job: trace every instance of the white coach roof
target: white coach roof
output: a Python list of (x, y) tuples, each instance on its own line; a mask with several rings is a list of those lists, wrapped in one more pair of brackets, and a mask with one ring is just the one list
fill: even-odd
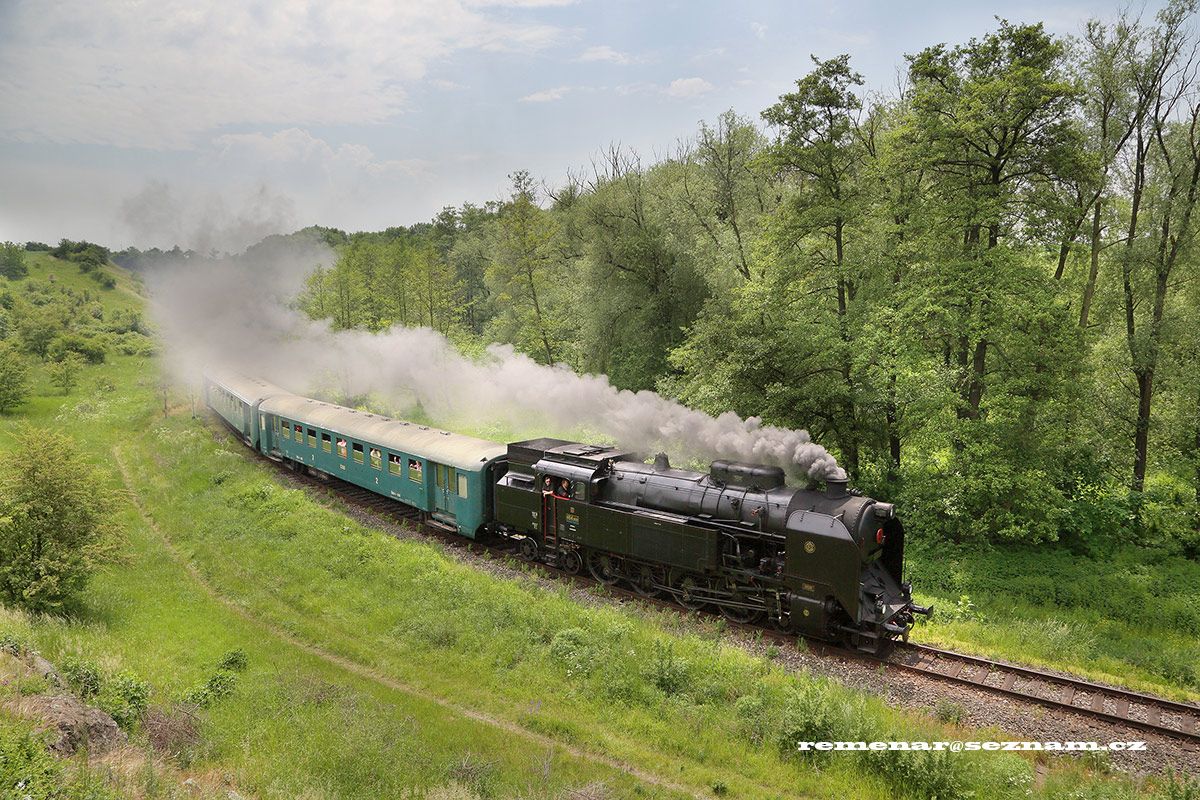
[(267, 397), (292, 394), (285, 389), (261, 380), (232, 372), (209, 371), (205, 373), (206, 380), (215, 385), (223, 388), (248, 404), (251, 405)]
[(461, 469), (478, 470), (483, 464), (508, 453), (506, 445), (477, 438), (453, 433), (289, 394), (271, 397), (263, 401), (260, 411), (293, 421), (319, 427), (364, 443), (426, 458), (432, 461)]

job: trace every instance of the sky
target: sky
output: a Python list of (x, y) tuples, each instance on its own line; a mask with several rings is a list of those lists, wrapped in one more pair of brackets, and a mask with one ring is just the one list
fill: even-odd
[(571, 171), (586, 170), (597, 153), (618, 142), (653, 161), (727, 109), (755, 119), (820, 58), (847, 53), (871, 90), (894, 88), (905, 55), (937, 43), (959, 44), (994, 29), (997, 14), (1013, 22), (1043, 22), (1054, 34), (1079, 35), (1088, 16), (1116, 14), (1116, 2), (829, 2), (769, 0), (666, 2), (650, 0), (396, 0), (197, 3), (193, 0), (0, 0), (0, 241), (86, 239), (118, 249), (130, 245), (236, 251), (268, 234), (319, 224), (349, 230), (375, 230), (429, 220), (444, 206), (506, 197), (510, 172), (523, 169), (553, 187)]

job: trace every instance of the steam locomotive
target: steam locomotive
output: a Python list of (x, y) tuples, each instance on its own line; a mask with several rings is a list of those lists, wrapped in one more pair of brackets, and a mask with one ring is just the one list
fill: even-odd
[(852, 492), (844, 479), (826, 478), (823, 490), (787, 486), (780, 467), (718, 460), (705, 472), (675, 469), (663, 453), (650, 463), (620, 448), (543, 438), (504, 445), (300, 397), (268, 383), (238, 375), (207, 375), (204, 382), (205, 403), (251, 447), (294, 468), (335, 476), (415, 508), (425, 521), (467, 537), (496, 536), (514, 540), (523, 558), (552, 564), (573, 575), (585, 571), (604, 584), (624, 583), (642, 595), (668, 597), (690, 609), (710, 608), (737, 622), (767, 621), (781, 629), (874, 652), (907, 635), (917, 615), (931, 612), (912, 602), (910, 585), (903, 581), (904, 529), (891, 505)]

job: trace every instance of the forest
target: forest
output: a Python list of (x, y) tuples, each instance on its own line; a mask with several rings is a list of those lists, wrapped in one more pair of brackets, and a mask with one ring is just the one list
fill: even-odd
[[(1151, 20), (1090, 21), (1077, 39), (1051, 35), (1041, 26), (999, 22), (990, 33), (960, 45), (935, 45), (908, 56), (895, 91), (869, 92), (848, 56), (820, 60), (775, 104), (753, 117), (729, 110), (681, 140), (670, 156), (651, 163), (615, 144), (563, 181), (544, 185), (522, 170), (512, 173), (509, 197), (443, 210), (432, 222), (364, 234), (314, 227), (340, 254), (335, 266), (312, 273), (299, 304), (339, 328), (433, 327), (469, 351), (491, 341), (507, 342), (540, 361), (605, 375), (622, 389), (653, 389), (715, 414), (729, 409), (782, 426), (804, 428), (834, 453), (860, 488), (900, 503), (911, 525), (951, 541), (1059, 541), (1086, 549), (1115, 537), (1200, 556), (1200, 306), (1196, 238), (1200, 184), (1200, 122), (1194, 6), (1176, 1)], [(135, 268), (148, 256), (131, 249), (114, 258)]]

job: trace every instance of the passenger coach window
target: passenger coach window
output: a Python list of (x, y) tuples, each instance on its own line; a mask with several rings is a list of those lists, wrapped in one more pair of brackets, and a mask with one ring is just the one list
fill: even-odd
[(400, 456), (393, 454), (388, 454), (388, 470), (390, 474), (397, 475), (402, 475), (402, 460)]
[(423, 483), (423, 469), (421, 461), (414, 459), (408, 459), (407, 466), (408, 474), (408, 478), (414, 482), (419, 483)]
[(304, 438), (303, 429), (301, 425), (298, 424), (294, 425), (295, 437), (296, 441), (301, 444), (304, 442)]
[(343, 459), (347, 457), (347, 447), (346, 440), (342, 439), (337, 439), (337, 454)]
[(355, 462), (359, 463), (363, 463), (364, 459), (364, 452), (363, 445), (357, 443), (353, 443), (353, 457)]
[(457, 482), (457, 492), (460, 497), (466, 499), (468, 496), (468, 481), (466, 476), (459, 474)]
[(291, 431), (290, 424), (285, 420), (281, 420), (281, 433), (284, 438), (291, 438)]
[(330, 435), (326, 433), (321, 433), (322, 445), (322, 449), (326, 452), (332, 452), (332, 440)]
[(315, 429), (307, 428), (307, 438), (308, 446), (315, 448), (317, 444), (317, 439)]
[(382, 468), (382, 455), (380, 450), (372, 448), (369, 453), (371, 467), (378, 470)]

